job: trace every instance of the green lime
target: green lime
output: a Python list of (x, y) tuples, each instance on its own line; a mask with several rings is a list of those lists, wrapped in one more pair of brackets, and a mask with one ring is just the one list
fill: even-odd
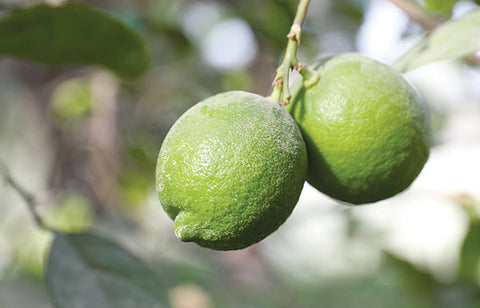
[(261, 240), (277, 229), (292, 212), (298, 199), (305, 180), (307, 169), (307, 158), (305, 145), (300, 131), (294, 120), (283, 108), (261, 96), (244, 92), (235, 91), (215, 95), (195, 105), (179, 118), (169, 131), (163, 143), (158, 157), (156, 173), (156, 187), (162, 207), (174, 221), (174, 226), (177, 237), (183, 241), (192, 241), (202, 246), (218, 250), (230, 250), (244, 248)]
[(429, 155), (431, 130), (428, 112), (424, 103), (420, 97), (401, 75), (388, 66), (359, 54), (347, 53), (326, 59), (316, 67), (320, 75), (320, 81), (306, 89), (301, 81), (294, 85), (292, 102), (287, 108), (300, 126), (306, 142), (309, 162), (307, 181), (322, 192), (336, 199), (355, 204), (375, 202), (392, 196), (406, 189), (415, 179), (423, 167)]

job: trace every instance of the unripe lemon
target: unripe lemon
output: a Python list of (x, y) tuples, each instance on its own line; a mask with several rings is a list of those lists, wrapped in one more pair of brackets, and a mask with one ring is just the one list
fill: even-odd
[(298, 199), (305, 180), (307, 169), (306, 147), (299, 129), (292, 117), (283, 108), (261, 96), (249, 93), (236, 91), (219, 94), (209, 98), (195, 105), (179, 118), (169, 131), (163, 143), (158, 157), (156, 175), (156, 187), (160, 201), (165, 211), (174, 221), (174, 227), (177, 237), (183, 241), (192, 241), (202, 246), (218, 250), (230, 250), (244, 248), (261, 240), (277, 229), (291, 213)]
[(410, 185), (422, 169), (429, 155), (431, 128), (427, 109), (421, 98), (400, 74), (388, 66), (359, 54), (347, 53), (326, 59), (316, 68), (320, 75), (320, 82), (306, 89), (301, 81), (294, 85), (292, 103), (287, 107), (301, 128), (307, 147), (309, 163), (307, 181), (322, 192), (336, 199), (355, 204), (370, 203), (390, 197), (402, 191)]

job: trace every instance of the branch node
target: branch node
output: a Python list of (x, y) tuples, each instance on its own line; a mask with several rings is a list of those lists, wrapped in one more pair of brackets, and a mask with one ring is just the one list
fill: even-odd
[(287, 36), (288, 40), (287, 47), (286, 46), (284, 57), (280, 65), (277, 69), (276, 75), (272, 84), (274, 88), (269, 98), (277, 103), (288, 104), (291, 97), (288, 83), (290, 71), (291, 68), (298, 69), (299, 65), (296, 54), (297, 52), (297, 48), (300, 44), (301, 38), (302, 27), (308, 8), (310, 0), (299, 0), (299, 2), (293, 24), (292, 25), (290, 31)]
[(283, 84), (283, 78), (279, 76), (275, 77), (275, 78), (272, 83), (272, 86), (281, 85)]
[(292, 25), (292, 26), (289, 33), (288, 32), (287, 38), (296, 40), (297, 44), (300, 45), (301, 41), (301, 32), (302, 30), (300, 25), (296, 23)]

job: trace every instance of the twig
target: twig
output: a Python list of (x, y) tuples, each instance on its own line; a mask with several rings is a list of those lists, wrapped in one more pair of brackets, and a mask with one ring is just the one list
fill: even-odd
[(406, 14), (407, 14), (409, 18), (417, 23), (425, 29), (429, 31), (432, 31), (440, 25), (440, 22), (433, 18), (427, 15), (425, 11), (421, 8), (415, 4), (409, 1), (403, 0), (387, 0), (396, 6)]
[(308, 8), (310, 0), (300, 0), (294, 20), (290, 31), (287, 36), (288, 42), (282, 62), (277, 69), (277, 72), (273, 82), (273, 91), (269, 98), (270, 99), (275, 102), (281, 102), (285, 105), (289, 103), (291, 96), (288, 82), (290, 69), (297, 69), (306, 78), (316, 78), (315, 73), (311, 72), (307, 67), (299, 63), (296, 55), (297, 49), (301, 42), (301, 38), (302, 26), (304, 22)]
[(0, 174), (8, 185), (19, 194), (26, 204), (37, 226), (42, 229), (47, 231), (54, 232), (54, 230), (47, 226), (36, 210), (37, 206), (37, 203), (33, 195), (27, 191), (19, 184), (14, 180), (9, 171), (6, 165), (3, 161), (0, 161)]
[[(442, 24), (441, 22), (434, 18), (430, 16), (421, 8), (417, 5), (409, 1), (405, 0), (386, 0), (388, 1), (396, 6), (401, 10), (412, 20), (417, 23), (421, 26), (428, 31), (432, 31)], [(475, 65), (480, 65), (480, 57), (475, 55), (470, 55), (463, 58), (467, 63)]]

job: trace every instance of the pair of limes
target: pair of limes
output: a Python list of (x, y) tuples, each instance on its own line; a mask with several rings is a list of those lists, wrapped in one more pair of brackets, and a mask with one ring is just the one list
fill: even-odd
[(175, 233), (183, 241), (192, 241), (209, 248), (220, 250), (241, 249), (259, 241), (273, 232), (287, 219), (297, 202), (305, 180), (322, 192), (336, 199), (355, 204), (370, 203), (390, 197), (402, 191), (412, 183), (427, 160), (430, 144), (430, 124), (425, 104), (401, 75), (388, 66), (357, 54), (343, 54), (325, 60), (316, 68), (321, 80), (307, 89), (301, 80), (294, 86), (292, 102), (285, 109), (263, 97), (245, 92), (227, 92), (208, 98), (189, 109), (173, 126), (164, 141), (158, 157), (156, 176), (157, 189), (162, 206), (175, 223)]

